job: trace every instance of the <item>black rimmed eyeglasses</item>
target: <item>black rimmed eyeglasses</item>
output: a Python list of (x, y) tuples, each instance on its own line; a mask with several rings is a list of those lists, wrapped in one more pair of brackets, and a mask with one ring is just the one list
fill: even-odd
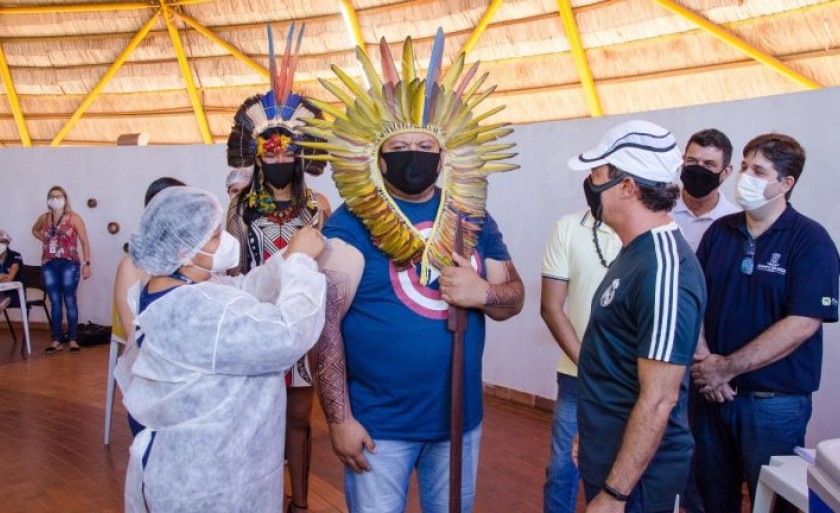
[(741, 272), (746, 275), (752, 275), (754, 270), (756, 246), (755, 241), (752, 237), (747, 237), (744, 243), (744, 257), (741, 263)]

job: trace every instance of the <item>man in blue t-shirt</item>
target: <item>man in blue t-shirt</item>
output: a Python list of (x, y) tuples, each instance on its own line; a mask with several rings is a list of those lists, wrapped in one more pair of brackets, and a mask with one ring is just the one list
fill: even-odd
[[(3, 230), (0, 230), (0, 282), (8, 282), (15, 281), (18, 272), (23, 264), (22, 256), (17, 252), (9, 249), (11, 238), (9, 234)], [(0, 292), (0, 313), (10, 306), (15, 307), (19, 307), (19, 299), (16, 291)]]
[(697, 476), (707, 512), (741, 512), (741, 487), (745, 478), (753, 501), (761, 466), (767, 464), (772, 455), (793, 454), (794, 447), (803, 445), (806, 427), (811, 414), (811, 395), (819, 386), (822, 358), (822, 323), (838, 321), (838, 251), (824, 227), (797, 212), (787, 201), (802, 172), (805, 160), (805, 151), (794, 138), (779, 134), (764, 134), (747, 143), (736, 185), (736, 199), (745, 212), (726, 216), (715, 222), (703, 236), (697, 255), (704, 270), (709, 299), (704, 325), (705, 341), (701, 338), (692, 375), (707, 400), (698, 403), (693, 429), (697, 445)]
[(630, 121), (607, 131), (597, 147), (570, 159), (567, 165), (574, 170), (591, 170), (583, 186), (594, 217), (609, 224), (621, 238), (622, 248), (593, 296), (590, 320), (581, 345), (578, 384), (579, 465), (589, 512), (672, 512), (676, 497), (684, 489), (690, 466), (693, 444), (687, 421), (687, 369), (695, 350), (705, 302), (703, 275), (695, 256), (669, 213), (680, 193), (675, 174), (683, 161), (673, 136), (668, 130), (646, 121)]
[[(392, 247), (380, 237), (373, 238), (365, 224), (343, 204), (323, 227), (331, 243), (322, 265), (329, 284), (326, 328), (311, 358), (316, 371), (319, 392), (329, 427), (333, 448), (345, 466), (345, 493), (349, 511), (385, 513), (405, 511), (410, 475), (417, 470), (422, 510), (427, 512), (448, 511), (451, 332), (447, 331), (449, 305), (468, 309), (464, 342), (463, 441), (462, 510), (472, 511), (483, 410), (481, 373), (485, 315), (497, 320), (509, 318), (521, 310), (525, 291), (495, 221), (487, 214), (470, 260), (453, 254), (454, 265), (435, 270), (425, 264), (398, 267), (382, 248)], [(401, 215), (425, 238), (434, 229), (442, 199), (435, 183), (444, 159), (439, 141), (430, 131), (397, 132), (384, 140), (377, 158), (385, 189), (398, 210), (381, 215)]]

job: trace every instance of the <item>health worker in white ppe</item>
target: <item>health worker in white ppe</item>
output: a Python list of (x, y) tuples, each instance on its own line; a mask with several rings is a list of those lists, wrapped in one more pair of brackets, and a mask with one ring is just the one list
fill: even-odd
[(283, 501), (283, 457), (286, 395), (283, 373), (314, 345), (323, 327), (326, 283), (314, 260), (324, 249), (323, 237), (314, 229), (302, 229), (290, 242), (287, 250), (245, 276), (230, 278), (222, 273), (239, 262), (238, 242), (222, 229), (223, 211), (213, 194), (192, 187), (173, 187), (159, 193), (149, 204), (130, 243), (130, 254), (136, 266), (152, 276), (141, 294), (136, 322), (139, 353), (131, 369), (133, 378), (123, 398), (127, 409), (143, 427), (132, 443), (126, 479), (125, 504), (126, 512), (280, 512)]

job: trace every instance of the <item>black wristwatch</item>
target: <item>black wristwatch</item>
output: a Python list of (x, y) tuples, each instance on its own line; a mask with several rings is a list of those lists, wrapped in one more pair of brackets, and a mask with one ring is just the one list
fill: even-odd
[(631, 496), (624, 494), (610, 486), (606, 482), (602, 485), (601, 490), (616, 500), (623, 502), (628, 502)]

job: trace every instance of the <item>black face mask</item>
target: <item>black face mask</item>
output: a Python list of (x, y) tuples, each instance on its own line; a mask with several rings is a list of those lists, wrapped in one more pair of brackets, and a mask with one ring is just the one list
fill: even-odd
[(583, 185), (584, 192), (587, 203), (595, 220), (599, 223), (603, 221), (602, 213), (601, 193), (606, 190), (618, 184), (625, 178), (622, 174), (605, 183), (597, 186), (592, 184), (591, 177), (590, 175), (584, 180)]
[(387, 169), (383, 176), (388, 183), (405, 194), (414, 195), (421, 193), (434, 184), (437, 178), (440, 159), (440, 153), (436, 153), (420, 151), (399, 151), (395, 152), (381, 153), (381, 157), (385, 160)]
[(281, 189), (287, 186), (293, 179), (295, 171), (295, 162), (281, 163), (272, 163), (270, 164), (262, 162), (261, 163), (264, 179), (275, 189)]
[(720, 175), (700, 165), (684, 165), (681, 174), (681, 178), (685, 191), (691, 196), (695, 198), (703, 198), (712, 192), (720, 186)]

